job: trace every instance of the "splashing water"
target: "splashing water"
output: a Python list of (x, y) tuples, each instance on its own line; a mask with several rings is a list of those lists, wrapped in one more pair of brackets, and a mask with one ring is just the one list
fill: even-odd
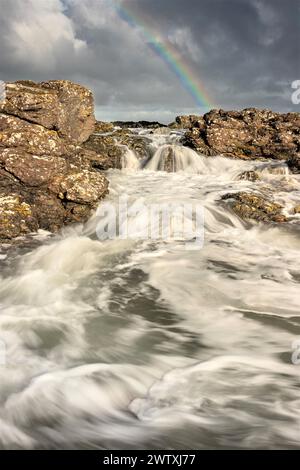
[[(149, 156), (138, 156), (128, 149), (123, 160), (124, 171), (111, 170), (109, 203), (116, 201), (120, 195), (127, 194), (131, 201), (143, 197), (144, 204), (199, 201), (205, 210), (205, 241), (203, 249), (186, 251), (183, 240), (115, 240), (99, 241), (96, 236), (97, 217), (93, 215), (87, 225), (67, 228), (55, 238), (47, 238), (31, 251), (21, 249), (1, 259), (0, 296), (0, 339), (5, 346), (6, 366), (0, 365), (0, 448), (106, 448), (111, 449), (150, 448), (298, 448), (300, 423), (300, 367), (291, 363), (292, 343), (300, 334), (299, 297), (300, 265), (298, 225), (293, 223), (270, 227), (246, 224), (219, 202), (222, 195), (231, 191), (260, 189), (272, 184), (278, 185), (277, 198), (290, 206), (299, 195), (299, 180), (283, 171), (274, 171), (264, 164), (259, 166), (263, 180), (253, 183), (238, 179), (238, 173), (253, 168), (254, 163), (229, 160), (221, 157), (206, 158), (180, 146), (178, 134), (150, 135)], [(283, 190), (285, 183), (294, 191)], [(137, 232), (141, 221), (135, 220)]]

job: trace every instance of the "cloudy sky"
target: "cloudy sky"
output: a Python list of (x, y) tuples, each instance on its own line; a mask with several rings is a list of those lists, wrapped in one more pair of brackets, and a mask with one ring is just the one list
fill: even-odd
[[(92, 89), (95, 95), (97, 118), (105, 120), (128, 119), (156, 119), (167, 122), (172, 120), (176, 114), (200, 113), (206, 111), (186, 88), (187, 77), (197, 83), (197, 93), (209, 95), (209, 105), (226, 109), (242, 108), (251, 106), (266, 107), (282, 111), (300, 111), (299, 107), (291, 103), (291, 83), (295, 80), (300, 80), (300, 0), (76, 0), (0, 0), (0, 80), (30, 79), (37, 81), (52, 79), (69, 79), (87, 86)], [(173, 51), (181, 64), (185, 63), (180, 77), (157, 51), (153, 45), (153, 40)]]

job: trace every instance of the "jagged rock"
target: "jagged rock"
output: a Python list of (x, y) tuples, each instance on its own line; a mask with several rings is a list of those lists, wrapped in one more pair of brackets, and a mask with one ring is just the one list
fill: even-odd
[(61, 157), (45, 155), (41, 156), (33, 155), (25, 152), (19, 149), (5, 149), (0, 155), (0, 159), (6, 171), (13, 175), (23, 183), (32, 186), (40, 186), (51, 180), (51, 178), (57, 174), (65, 173), (67, 169), (67, 163), (65, 159)]
[(300, 157), (299, 155), (295, 156), (297, 155), (291, 157), (287, 160), (287, 164), (290, 170), (294, 173), (300, 173)]
[(96, 203), (99, 199), (99, 193), (103, 197), (108, 191), (108, 183), (106, 177), (100, 173), (87, 170), (83, 170), (79, 172), (75, 172), (62, 176), (59, 175), (54, 178), (48, 188), (53, 192), (57, 194), (60, 199), (78, 203), (86, 203), (91, 204)]
[(233, 211), (244, 220), (251, 219), (262, 222), (280, 222), (278, 223), (286, 222), (286, 217), (282, 213), (282, 206), (255, 193), (241, 192), (236, 193), (225, 194), (221, 199), (228, 201)]
[(36, 220), (33, 215), (32, 207), (24, 201), (24, 199), (18, 194), (11, 193), (10, 195), (0, 194), (0, 239), (7, 240), (22, 235), (27, 234), (38, 229), (38, 225)]
[(286, 160), (299, 154), (300, 148), (300, 113), (295, 113), (281, 114), (272, 112), (267, 110), (259, 110), (254, 108), (250, 108), (242, 111), (234, 111), (212, 110), (197, 121), (193, 121), (190, 128), (182, 139), (182, 143), (208, 156), (220, 155), (221, 154), (225, 156), (244, 159), (264, 159), (269, 158), (281, 160)]
[(298, 205), (294, 207), (294, 213), (296, 214), (300, 214), (300, 205)]
[(18, 149), (25, 152), (37, 155), (43, 155), (47, 154), (53, 156), (57, 156), (67, 153), (66, 145), (68, 144), (62, 139), (61, 139), (56, 131), (50, 131), (39, 125), (31, 124), (19, 118), (2, 114), (0, 114), (0, 151), (3, 152), (3, 149)]
[(105, 133), (112, 132), (114, 131), (114, 127), (113, 123), (100, 121), (96, 121), (94, 132), (95, 133)]
[(0, 104), (0, 112), (17, 117), (27, 122), (38, 124), (47, 129), (57, 131), (61, 137), (68, 139), (79, 144), (87, 140), (90, 135), (94, 130), (95, 124), (93, 98), (92, 93), (87, 89), (79, 85), (66, 80), (53, 80), (48, 82), (43, 82), (38, 84), (28, 81), (22, 81), (6, 84), (6, 98), (4, 102)]
[(40, 228), (55, 231), (67, 223), (85, 221), (96, 206), (99, 200), (107, 194), (108, 182), (103, 174), (99, 172), (94, 162), (102, 157), (80, 145), (90, 136), (94, 129), (93, 101), (91, 92), (80, 86), (67, 81), (52, 81), (39, 84), (31, 82), (19, 82), (7, 85), (7, 97), (0, 107), (0, 239), (9, 240)]
[(93, 167), (103, 170), (107, 170), (111, 168), (121, 169), (121, 162), (123, 153), (123, 149), (119, 146), (113, 136), (106, 136), (93, 134), (84, 145), (84, 148), (88, 150), (94, 151), (94, 159), (91, 159)]
[(175, 118), (175, 122), (172, 123), (168, 126), (172, 128), (187, 129), (193, 127), (195, 122), (196, 122), (201, 119), (201, 117), (196, 115), (180, 115)]
[(143, 120), (139, 121), (117, 121), (113, 122), (114, 126), (128, 129), (129, 128), (146, 128), (152, 129), (150, 128), (166, 127), (165, 125), (159, 122), (155, 121), (146, 121)]
[(242, 180), (246, 180), (254, 182), (260, 180), (261, 178), (259, 174), (256, 171), (252, 170), (248, 170), (250, 171), (245, 171), (238, 176), (238, 179)]
[(99, 135), (95, 134), (91, 135), (87, 142), (83, 145), (84, 149), (94, 152), (94, 156), (90, 159), (93, 168), (96, 168), (102, 170), (107, 170), (111, 168), (120, 169), (122, 168), (122, 157), (127, 147), (132, 150), (133, 150), (141, 157), (147, 156), (147, 145), (149, 141), (146, 137), (133, 135), (126, 128), (119, 131), (115, 131), (112, 135)]

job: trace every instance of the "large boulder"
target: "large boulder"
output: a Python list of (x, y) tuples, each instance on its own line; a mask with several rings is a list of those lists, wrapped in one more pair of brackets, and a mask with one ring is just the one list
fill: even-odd
[(0, 240), (9, 240), (36, 230), (40, 228), (55, 231), (67, 223), (85, 221), (98, 203), (108, 192), (108, 181), (93, 163), (101, 157), (92, 150), (85, 149), (81, 144), (89, 138), (94, 129), (93, 97), (90, 91), (80, 86), (67, 81), (51, 81), (38, 84), (31, 82), (17, 82), (6, 86), (6, 98), (0, 105)]
[(66, 138), (79, 144), (87, 140), (90, 135), (94, 130), (95, 123), (93, 97), (91, 91), (79, 85), (66, 80), (54, 80), (47, 82), (43, 82), (38, 84), (28, 81), (22, 81), (14, 83), (8, 83), (6, 86), (6, 99), (0, 106), (0, 112), (9, 115), (17, 117), (28, 122), (38, 124), (47, 129), (57, 131), (60, 137)]
[(174, 128), (183, 129), (187, 129), (193, 127), (194, 125), (201, 117), (197, 115), (180, 115), (176, 117), (174, 122), (169, 125), (169, 127)]
[(197, 120), (192, 120), (191, 125), (182, 140), (183, 144), (208, 156), (221, 155), (243, 159), (264, 159), (269, 158), (281, 160), (285, 160), (299, 155), (300, 147), (300, 113), (295, 113), (281, 114), (272, 112), (267, 110), (259, 110), (254, 108), (250, 108), (242, 111), (233, 111), (213, 110), (206, 114), (201, 118)]
[(260, 222), (275, 222), (279, 223), (286, 222), (287, 218), (283, 215), (282, 211), (283, 207), (279, 204), (271, 200), (256, 193), (244, 192), (239, 192), (235, 193), (230, 193), (223, 196), (221, 200), (227, 201), (234, 212), (237, 215), (244, 220), (248, 220), (251, 219)]

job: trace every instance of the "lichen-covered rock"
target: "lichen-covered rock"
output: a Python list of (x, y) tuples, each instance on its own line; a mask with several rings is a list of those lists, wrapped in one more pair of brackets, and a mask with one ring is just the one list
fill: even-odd
[(84, 149), (91, 150), (94, 152), (94, 158), (91, 158), (92, 166), (101, 170), (107, 170), (111, 168), (121, 169), (121, 162), (124, 151), (118, 144), (113, 136), (105, 136), (101, 135), (93, 134), (84, 145)]
[(174, 122), (168, 126), (172, 128), (187, 129), (194, 126), (194, 123), (201, 119), (201, 117), (197, 115), (181, 115), (176, 117)]
[(14, 176), (23, 183), (32, 186), (40, 186), (48, 182), (56, 175), (65, 173), (67, 170), (67, 163), (65, 159), (61, 157), (45, 155), (43, 156), (34, 155), (21, 151), (23, 150), (10, 148), (0, 152), (0, 162), (2, 162), (5, 170)]
[(107, 133), (112, 132), (114, 131), (114, 127), (113, 123), (109, 122), (100, 121), (96, 121), (95, 126), (94, 133)]
[(94, 130), (95, 123), (93, 97), (91, 92), (84, 87), (66, 80), (54, 80), (47, 82), (43, 82), (38, 84), (28, 81), (22, 81), (14, 83), (8, 83), (6, 86), (6, 98), (4, 102), (0, 104), (0, 112), (17, 117), (27, 122), (38, 124), (47, 129), (57, 131), (61, 137), (68, 139), (79, 144), (87, 140), (90, 135)]
[(251, 170), (250, 170), (242, 172), (239, 176), (238, 174), (238, 179), (242, 180), (246, 180), (254, 182), (260, 180), (261, 178), (257, 171)]
[(90, 91), (78, 85), (65, 81), (52, 81), (39, 84), (31, 82), (19, 82), (7, 85), (7, 98), (0, 106), (0, 240), (9, 240), (41, 228), (54, 232), (67, 223), (85, 221), (100, 200), (108, 193), (108, 182), (95, 163), (101, 156), (79, 145), (87, 140), (94, 129), (93, 99)]
[(20, 195), (11, 193), (10, 195), (0, 194), (0, 239), (7, 240), (29, 233), (38, 229), (38, 225), (36, 220), (33, 215), (32, 208)]
[(282, 207), (281, 205), (269, 200), (262, 196), (255, 193), (241, 192), (233, 193), (227, 194), (222, 197), (222, 200), (227, 201), (234, 212), (244, 220), (252, 219), (261, 222), (277, 222), (279, 223), (286, 222), (286, 217), (282, 213)]
[(66, 153), (68, 143), (61, 139), (56, 131), (50, 131), (39, 125), (31, 124), (16, 117), (6, 115), (2, 113), (0, 116), (0, 151), (11, 148), (15, 149), (19, 149), (25, 152), (37, 155), (43, 155), (47, 154), (53, 156), (58, 156)]
[(182, 143), (208, 156), (221, 155), (229, 157), (244, 159), (263, 159), (270, 158), (280, 160), (286, 160), (299, 154), (300, 146), (300, 113), (295, 113), (281, 114), (272, 112), (267, 110), (259, 110), (254, 108), (250, 108), (242, 111), (234, 111), (212, 110), (197, 121), (191, 120), (190, 128), (182, 139)]
[(294, 207), (294, 213), (296, 214), (300, 214), (300, 204)]
[(86, 170), (81, 170), (83, 171), (70, 173), (65, 176), (59, 176), (55, 177), (49, 187), (49, 189), (58, 194), (60, 199), (72, 202), (94, 204), (99, 200), (99, 195), (105, 196), (108, 191), (108, 182), (104, 175), (98, 172), (94, 172)]

